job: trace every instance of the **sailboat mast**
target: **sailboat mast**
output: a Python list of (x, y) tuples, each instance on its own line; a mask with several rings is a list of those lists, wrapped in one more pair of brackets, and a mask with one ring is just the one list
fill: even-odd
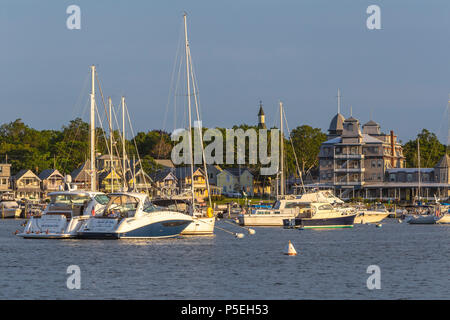
[(420, 162), (420, 139), (419, 136), (417, 140), (418, 158), (418, 201), (420, 201), (420, 197), (421, 179)]
[(111, 97), (108, 97), (109, 111), (109, 125), (110, 145), (110, 164), (111, 184), (111, 193), (115, 192), (114, 191), (114, 181), (113, 162), (113, 143), (112, 120), (112, 102)]
[(284, 142), (283, 121), (283, 116), (282, 118), (283, 112), (283, 105), (281, 101), (279, 102), (280, 110), (280, 151), (281, 149), (280, 156), (280, 196), (284, 196), (284, 146)]
[(125, 141), (125, 97), (123, 96), (121, 97), (122, 113), (122, 152), (123, 160), (122, 158), (123, 164), (122, 162), (123, 172), (123, 189), (125, 192), (126, 184), (126, 160)]
[(183, 16), (184, 18), (185, 40), (186, 65), (187, 89), (188, 107), (189, 135), (188, 133), (189, 141), (189, 149), (191, 177), (191, 182), (192, 204), (192, 208), (194, 208), (194, 203), (195, 199), (194, 188), (193, 165), (194, 167), (192, 144), (192, 139), (191, 132), (192, 134), (191, 111), (190, 83), (189, 52), (189, 47), (187, 31), (187, 15), (185, 12)]
[(96, 177), (95, 154), (95, 75), (96, 69), (93, 64), (91, 67), (91, 81), (92, 83), (91, 88), (90, 101), (91, 105), (90, 112), (90, 148), (91, 146), (90, 154), (90, 158), (91, 180), (91, 191), (96, 191), (97, 188), (96, 183)]

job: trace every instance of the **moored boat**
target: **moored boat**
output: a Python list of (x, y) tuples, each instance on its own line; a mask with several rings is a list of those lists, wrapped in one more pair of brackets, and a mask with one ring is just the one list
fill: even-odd
[(193, 221), (192, 217), (182, 213), (165, 208), (157, 206), (150, 202), (147, 194), (127, 192), (119, 192), (117, 193), (109, 194), (110, 200), (106, 206), (102, 214), (91, 217), (84, 222), (77, 233), (77, 238), (84, 239), (130, 239), (163, 238), (176, 237)]
[(301, 215), (293, 219), (286, 219), (282, 222), (286, 228), (318, 229), (323, 228), (351, 228), (353, 227), (356, 214), (350, 214), (336, 210), (328, 203), (311, 202), (309, 205), (308, 209), (304, 211)]
[(74, 190), (70, 191), (63, 191), (50, 193), (50, 202), (46, 208), (40, 216), (32, 216), (27, 223), (23, 232), (16, 235), (29, 239), (33, 238), (38, 239), (60, 239), (75, 238), (78, 230), (83, 222), (96, 212), (102, 211), (109, 199), (103, 192), (95, 192), (80, 190)]

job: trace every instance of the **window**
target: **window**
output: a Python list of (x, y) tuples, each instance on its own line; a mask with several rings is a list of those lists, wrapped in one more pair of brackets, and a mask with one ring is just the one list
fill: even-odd
[(412, 182), (412, 174), (407, 174), (407, 182)]
[(380, 168), (382, 165), (382, 160), (378, 160), (378, 167)]
[(371, 161), (371, 166), (372, 168), (376, 168), (376, 161), (374, 160)]
[(396, 175), (391, 173), (389, 177), (389, 181), (394, 182), (396, 181)]

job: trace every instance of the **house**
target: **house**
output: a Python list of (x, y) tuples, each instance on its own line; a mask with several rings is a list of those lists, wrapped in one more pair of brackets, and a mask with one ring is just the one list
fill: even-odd
[(217, 174), (217, 187), (221, 188), (222, 193), (233, 192), (244, 192), (248, 195), (253, 196), (254, 194), (253, 175), (248, 168), (228, 168), (223, 170)]
[(217, 185), (217, 175), (224, 170), (218, 165), (207, 165), (208, 177), (208, 181), (210, 185)]
[(150, 193), (151, 189), (152, 189), (153, 181), (151, 177), (140, 167), (138, 167), (138, 162), (137, 162), (133, 171), (129, 170), (128, 170), (126, 175), (127, 181), (128, 186), (130, 190), (136, 190), (137, 192), (141, 192)]
[(153, 190), (153, 197), (162, 197), (164, 196), (169, 197), (178, 194), (178, 180), (175, 174), (174, 175), (174, 170), (169, 168), (158, 170), (150, 174), (150, 177), (154, 183), (155, 187)]
[(43, 193), (43, 197), (46, 197), (47, 193), (60, 190), (64, 187), (64, 176), (56, 169), (46, 169), (39, 174), (39, 178), (41, 181), (41, 189)]
[(0, 164), (0, 193), (8, 193), (12, 191), (11, 186), (11, 164), (3, 163), (5, 164)]
[(123, 180), (121, 174), (116, 171), (116, 169), (112, 168), (113, 169), (108, 168), (103, 170), (98, 174), (99, 188), (101, 190), (104, 192), (112, 192), (117, 191), (123, 188)]
[[(204, 171), (200, 168), (196, 167), (193, 171), (193, 176), (194, 194), (196, 198), (203, 199), (208, 197), (207, 187), (206, 182), (205, 175)], [(174, 173), (178, 181), (178, 186), (180, 193), (185, 192), (191, 189), (192, 176), (191, 173), (191, 168), (187, 166), (182, 167), (176, 167)]]
[(72, 179), (72, 184), (76, 185), (78, 189), (89, 190), (90, 190), (91, 182), (91, 178), (90, 161), (85, 161), (80, 167), (72, 171), (70, 175), (71, 175)]
[(41, 179), (34, 173), (31, 170), (23, 169), (16, 174), (12, 179), (15, 198), (22, 199), (35, 200), (39, 200), (41, 197)]

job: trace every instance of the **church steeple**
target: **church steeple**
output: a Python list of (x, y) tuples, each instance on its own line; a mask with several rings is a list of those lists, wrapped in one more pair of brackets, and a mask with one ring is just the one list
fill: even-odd
[(258, 115), (258, 128), (262, 129), (266, 129), (265, 118), (265, 116), (262, 105), (262, 101), (260, 101), (260, 107)]

